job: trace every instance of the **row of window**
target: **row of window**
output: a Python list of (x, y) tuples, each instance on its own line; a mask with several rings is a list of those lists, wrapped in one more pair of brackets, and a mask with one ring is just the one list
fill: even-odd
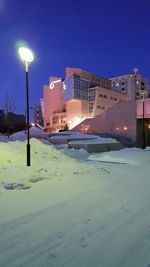
[(105, 106), (99, 105), (97, 105), (97, 109), (100, 109), (105, 110)]
[(53, 118), (53, 124), (61, 123), (65, 123), (66, 119), (67, 118), (61, 117), (57, 117)]
[[(123, 82), (117, 80), (117, 79), (115, 80), (119, 82), (116, 82), (112, 81), (112, 85), (116, 87), (120, 86), (121, 85), (125, 85), (125, 81), (121, 81)], [(141, 81), (141, 87), (142, 86), (144, 86), (144, 82)], [(136, 81), (137, 85), (138, 83), (139, 85), (140, 81)]]
[(107, 95), (103, 94), (99, 94), (99, 97), (107, 99)]
[(106, 80), (102, 78), (94, 77), (93, 75), (93, 81), (103, 84), (103, 85), (106, 84), (108, 85), (110, 82), (109, 80)]
[(100, 82), (101, 80), (101, 79), (93, 76), (93, 81)]
[[(99, 94), (99, 97), (106, 99), (107, 99), (107, 95), (103, 94)], [(118, 101), (117, 100), (117, 98), (116, 97), (112, 97), (111, 95), (110, 100)]]
[(115, 97), (110, 97), (110, 101), (111, 100), (117, 101), (117, 98)]

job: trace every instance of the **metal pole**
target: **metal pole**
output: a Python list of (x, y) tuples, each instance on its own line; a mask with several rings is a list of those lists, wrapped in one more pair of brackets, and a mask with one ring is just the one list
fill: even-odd
[(26, 128), (27, 124), (26, 119), (27, 115), (26, 117), (26, 107), (25, 110), (25, 136), (26, 134)]
[(143, 143), (142, 141), (143, 145), (143, 150), (145, 147), (145, 128), (144, 117), (145, 119), (144, 112), (144, 95), (143, 97), (143, 121), (142, 125), (143, 135)]
[(135, 102), (136, 100), (137, 92), (136, 91), (137, 87), (136, 82), (137, 84), (137, 77), (135, 72)]
[(30, 143), (29, 128), (29, 94), (28, 90), (29, 92), (28, 87), (28, 62), (25, 62), (25, 66), (26, 78), (26, 111), (27, 119), (26, 117), (27, 125), (27, 166), (30, 166), (31, 165), (30, 160)]
[(136, 138), (136, 146), (137, 144), (137, 109), (136, 105), (137, 91), (137, 77), (138, 69), (136, 68), (133, 69), (135, 81), (135, 89), (134, 100), (135, 104), (134, 102), (135, 108), (135, 124)]
[(135, 90), (134, 99), (135, 103), (134, 101), (135, 109), (135, 125), (136, 139), (136, 146), (137, 144), (137, 109), (136, 105), (137, 91), (137, 79), (136, 70), (134, 74), (135, 76)]

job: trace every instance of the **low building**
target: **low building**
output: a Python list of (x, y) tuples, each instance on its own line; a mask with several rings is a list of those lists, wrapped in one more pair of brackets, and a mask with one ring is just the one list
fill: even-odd
[(0, 126), (1, 132), (11, 132), (20, 131), (25, 129), (26, 122), (25, 117), (25, 115), (17, 114), (16, 114), (12, 112), (8, 112), (7, 116), (1, 109), (0, 114)]

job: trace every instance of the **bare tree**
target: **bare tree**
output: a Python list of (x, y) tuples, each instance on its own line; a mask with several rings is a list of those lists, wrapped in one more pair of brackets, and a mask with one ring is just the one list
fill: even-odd
[(16, 107), (14, 98), (10, 95), (7, 93), (1, 100), (0, 106), (4, 113), (4, 128), (6, 128), (8, 136), (9, 136), (10, 122), (10, 114), (14, 112)]

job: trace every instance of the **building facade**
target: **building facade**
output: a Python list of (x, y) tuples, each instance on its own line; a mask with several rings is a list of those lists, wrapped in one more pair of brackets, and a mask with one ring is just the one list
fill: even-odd
[(44, 86), (43, 91), (44, 89), (44, 128), (50, 131), (53, 131), (53, 114), (56, 113), (60, 113), (64, 112), (63, 97), (62, 95), (63, 91), (63, 83), (62, 78), (58, 77), (50, 77), (49, 80), (49, 84)]
[(35, 124), (40, 126), (43, 127), (44, 126), (43, 119), (43, 114), (41, 105), (37, 105), (36, 107), (35, 105), (34, 112), (34, 122)]
[(148, 96), (150, 92), (150, 86), (147, 78), (137, 73), (136, 75), (134, 74), (127, 74), (111, 78), (110, 77), (111, 82), (112, 90), (118, 92), (122, 93), (127, 95), (129, 100), (133, 100), (142, 98), (141, 95), (141, 91), (146, 90), (144, 91), (148, 91)]
[(49, 131), (55, 131), (62, 130), (67, 123), (69, 129), (71, 129), (81, 122), (87, 118), (91, 117), (92, 118), (103, 113), (105, 111), (114, 105), (115, 105), (121, 101), (126, 101), (128, 97), (124, 94), (111, 90), (111, 80), (93, 74), (81, 69), (77, 68), (66, 68), (66, 75), (65, 79), (58, 77), (53, 77), (49, 78), (49, 85), (44, 85), (44, 128)]
[(88, 89), (88, 93), (89, 111), (89, 116), (87, 116), (92, 118), (97, 117), (95, 116), (100, 115), (105, 111), (109, 109), (113, 106), (123, 101), (127, 101), (128, 99), (127, 95), (123, 94), (119, 92), (115, 92), (115, 91), (98, 86), (97, 87)]
[(65, 102), (70, 100), (73, 99), (83, 99), (88, 100), (88, 89), (91, 88), (98, 86), (108, 89), (111, 89), (111, 81), (108, 79), (104, 78), (100, 76), (95, 75), (84, 70), (77, 68), (66, 68), (66, 77), (64, 81), (65, 87), (65, 89), (63, 93), (63, 97)]

